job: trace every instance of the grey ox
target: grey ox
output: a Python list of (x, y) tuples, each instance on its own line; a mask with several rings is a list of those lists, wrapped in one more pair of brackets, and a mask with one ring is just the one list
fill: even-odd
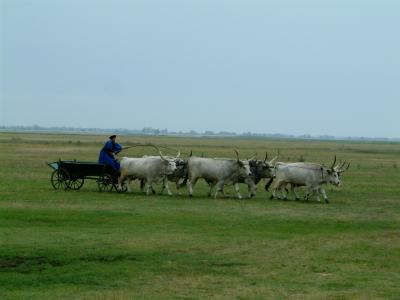
[[(265, 160), (259, 160), (253, 157), (248, 160), (251, 174), (248, 176), (239, 176), (238, 182), (247, 184), (249, 194), (249, 198), (256, 196), (257, 184), (264, 178), (273, 178), (274, 174), (274, 168), (273, 163), (277, 157), (273, 158), (271, 161), (267, 161), (268, 155), (266, 152)], [(210, 181), (206, 181), (211, 186), (210, 191), (215, 183)]]
[(216, 198), (219, 192), (223, 192), (223, 186), (226, 184), (233, 184), (235, 190), (239, 199), (242, 198), (239, 191), (239, 178), (241, 177), (248, 178), (251, 174), (250, 168), (248, 160), (240, 160), (238, 153), (235, 149), (237, 159), (227, 159), (209, 158), (195, 157), (193, 156), (188, 159), (188, 180), (189, 196), (192, 196), (194, 187), (198, 179), (202, 178), (211, 183), (210, 185), (209, 194), (210, 196), (212, 188), (215, 184), (217, 185), (214, 197)]
[[(336, 159), (336, 155), (333, 163), (330, 168), (320, 164), (303, 162), (293, 163), (277, 163), (275, 166), (275, 186), (272, 193), (271, 198), (287, 199), (287, 192), (285, 190), (287, 185), (290, 184), (292, 191), (295, 195), (297, 201), (299, 197), (295, 190), (296, 187), (305, 186), (307, 189), (305, 196), (305, 200), (308, 200), (311, 195), (315, 192), (317, 201), (320, 201), (319, 194), (322, 194), (326, 203), (330, 203), (322, 184), (329, 183), (339, 187), (341, 184), (340, 175), (349, 168), (350, 163), (345, 167), (346, 161), (336, 166), (335, 167)], [(277, 196), (277, 192), (281, 191), (281, 196)], [(284, 194), (282, 198), (282, 193)]]
[(175, 173), (176, 167), (175, 158), (164, 157), (160, 152), (160, 156), (150, 156), (137, 158), (133, 158), (123, 157), (120, 162), (121, 169), (120, 170), (121, 174), (118, 180), (118, 188), (122, 190), (122, 183), (126, 180), (128, 180), (128, 192), (132, 192), (131, 191), (129, 183), (133, 179), (145, 180), (148, 184), (146, 194), (149, 195), (154, 189), (153, 184), (157, 183), (162, 182), (167, 190), (169, 195), (173, 195), (170, 190), (166, 178), (169, 174)]
[[(187, 160), (186, 160), (179, 158), (179, 153), (178, 156), (174, 158), (167, 156), (166, 158), (175, 160), (176, 168), (172, 173), (167, 174), (165, 180), (168, 180), (169, 182), (173, 182), (175, 183), (178, 194), (180, 194), (180, 189), (182, 186), (186, 186), (187, 178), (188, 163)], [(141, 190), (143, 190), (146, 184), (146, 180), (142, 179), (140, 183)], [(162, 194), (166, 188), (167, 184), (166, 185), (163, 181), (162, 189), (159, 194)], [(156, 195), (156, 192), (153, 188), (152, 193)]]

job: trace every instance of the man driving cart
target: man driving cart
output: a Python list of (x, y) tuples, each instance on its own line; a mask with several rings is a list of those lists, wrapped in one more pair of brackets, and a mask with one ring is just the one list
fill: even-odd
[(117, 143), (116, 142), (116, 135), (111, 135), (108, 140), (104, 145), (100, 152), (98, 162), (102, 164), (106, 164), (112, 166), (115, 171), (119, 172), (120, 168), (120, 164), (116, 158), (115, 155), (116, 155), (123, 149), (121, 145)]

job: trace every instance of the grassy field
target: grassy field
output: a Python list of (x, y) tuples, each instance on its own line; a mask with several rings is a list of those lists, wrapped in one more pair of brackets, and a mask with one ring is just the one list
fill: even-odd
[[(255, 199), (235, 200), (233, 188), (225, 188), (232, 197), (225, 199), (206, 198), (206, 185), (199, 182), (194, 197), (159, 195), (145, 197), (135, 185), (132, 194), (100, 193), (94, 181), (87, 181), (80, 191), (54, 191), (50, 183), (51, 169), (45, 164), (60, 158), (95, 161), (106, 137), (83, 135), (28, 134), (0, 133), (0, 299), (296, 299), (400, 299), (400, 144), (302, 141), (285, 141), (250, 139), (212, 139), (120, 137), (118, 141), (125, 145), (136, 142), (146, 143), (150, 142), (180, 150), (184, 158), (192, 149), (194, 154), (215, 157), (234, 157), (233, 148), (237, 148), (242, 157), (251, 157), (256, 151), (261, 159), (267, 150), (271, 157), (279, 150), (281, 162), (302, 160), (330, 164), (334, 155), (352, 162), (351, 168), (342, 178), (343, 188), (327, 187), (327, 192), (332, 204), (314, 202), (269, 200), (269, 195), (260, 183)], [(126, 151), (126, 156), (132, 156), (155, 153), (154, 149), (138, 147)], [(242, 195), (246, 195), (246, 186), (241, 186)], [(172, 150), (164, 150), (165, 154), (177, 154)]]

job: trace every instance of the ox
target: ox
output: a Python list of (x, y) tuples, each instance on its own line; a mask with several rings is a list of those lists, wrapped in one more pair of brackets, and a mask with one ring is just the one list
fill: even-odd
[[(166, 178), (163, 179), (175, 183), (178, 194), (180, 194), (180, 188), (185, 185), (186, 185), (187, 179), (187, 175), (188, 165), (187, 160), (186, 160), (179, 158), (179, 153), (178, 156), (174, 158), (170, 157), (166, 158), (175, 160), (176, 168), (173, 173), (167, 174)], [(143, 190), (146, 184), (146, 180), (142, 179), (140, 183), (141, 189)], [(163, 181), (163, 186), (161, 192), (160, 190), (160, 194), (162, 194), (168, 185), (164, 182)], [(156, 192), (153, 188), (151, 193), (155, 194)]]
[(150, 156), (137, 158), (133, 158), (123, 157), (120, 162), (121, 168), (121, 174), (118, 180), (118, 188), (121, 189), (122, 188), (121, 184), (128, 178), (128, 191), (131, 192), (129, 184), (132, 178), (141, 180), (145, 180), (148, 184), (147, 190), (146, 194), (149, 195), (153, 190), (153, 184), (161, 181), (167, 190), (169, 195), (172, 195), (168, 185), (168, 181), (165, 180), (167, 175), (172, 174), (176, 169), (176, 164), (174, 159), (164, 157), (160, 152), (160, 156)]
[[(316, 197), (317, 201), (320, 201), (319, 194), (322, 194), (326, 203), (330, 203), (322, 184), (329, 183), (337, 186), (341, 186), (340, 175), (349, 168), (350, 162), (345, 169), (344, 167), (347, 162), (335, 166), (336, 160), (336, 155), (332, 165), (330, 168), (320, 164), (303, 162), (293, 163), (277, 163), (275, 166), (275, 187), (271, 196), (271, 198), (277, 198), (277, 191), (283, 191), (289, 183), (291, 188), (297, 199), (299, 198), (295, 190), (296, 187), (305, 186), (307, 189), (305, 196), (305, 200), (308, 200), (313, 193), (316, 193)], [(287, 200), (287, 191), (283, 198)]]
[(239, 176), (239, 183), (245, 183), (248, 185), (249, 197), (255, 196), (256, 186), (262, 178), (272, 178), (274, 175), (274, 168), (273, 163), (277, 157), (273, 158), (270, 162), (267, 161), (268, 156), (266, 152), (266, 155), (264, 161), (255, 159), (250, 159), (249, 164), (251, 173), (252, 174), (248, 177)]
[(239, 179), (241, 176), (245, 178), (249, 177), (251, 174), (249, 163), (247, 160), (239, 160), (238, 152), (235, 149), (237, 159), (219, 159), (196, 157), (191, 156), (188, 160), (188, 178), (189, 196), (192, 197), (193, 193), (193, 189), (198, 179), (202, 178), (210, 183), (209, 196), (213, 187), (216, 183), (217, 186), (215, 194), (215, 198), (217, 198), (219, 191), (223, 192), (223, 186), (226, 184), (232, 183), (239, 199), (243, 198), (242, 197), (239, 192)]
[[(267, 152), (264, 161), (252, 158), (248, 160), (251, 174), (250, 176), (239, 176), (238, 182), (247, 184), (249, 194), (249, 198), (254, 197), (257, 188), (257, 184), (264, 178), (272, 178), (274, 174), (274, 168), (273, 163), (277, 157), (273, 158), (272, 160), (268, 162), (268, 156)], [(208, 185), (213, 185), (213, 182), (207, 181)]]

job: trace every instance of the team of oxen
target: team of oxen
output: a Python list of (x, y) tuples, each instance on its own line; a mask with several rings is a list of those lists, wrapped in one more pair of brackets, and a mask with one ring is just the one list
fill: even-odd
[(253, 157), (249, 159), (239, 159), (239, 153), (235, 150), (236, 159), (224, 158), (209, 158), (193, 156), (191, 152), (188, 159), (182, 159), (179, 152), (177, 156), (164, 156), (159, 150), (159, 155), (130, 158), (124, 157), (120, 160), (121, 172), (118, 182), (121, 190), (123, 183), (127, 185), (128, 191), (131, 192), (130, 184), (132, 180), (140, 180), (142, 192), (147, 185), (146, 194), (156, 193), (153, 184), (162, 183), (162, 192), (166, 189), (168, 194), (173, 195), (169, 187), (169, 182), (174, 182), (179, 194), (181, 187), (187, 186), (189, 196), (192, 197), (196, 183), (200, 179), (204, 179), (209, 186), (208, 196), (212, 195), (213, 190), (215, 187), (214, 198), (221, 192), (225, 197), (224, 186), (232, 184), (238, 198), (242, 199), (239, 189), (239, 183), (245, 183), (248, 187), (249, 197), (255, 196), (257, 184), (264, 178), (267, 182), (264, 189), (268, 190), (273, 181), (271, 198), (288, 199), (289, 187), (297, 200), (300, 200), (295, 188), (306, 187), (304, 199), (308, 200), (314, 193), (318, 202), (321, 194), (327, 204), (329, 201), (323, 186), (325, 184), (341, 185), (340, 175), (349, 168), (350, 163), (342, 162), (336, 165), (336, 155), (331, 166), (328, 167), (322, 164), (303, 162), (290, 163), (276, 162), (277, 156), (269, 161), (267, 153), (263, 161)]

